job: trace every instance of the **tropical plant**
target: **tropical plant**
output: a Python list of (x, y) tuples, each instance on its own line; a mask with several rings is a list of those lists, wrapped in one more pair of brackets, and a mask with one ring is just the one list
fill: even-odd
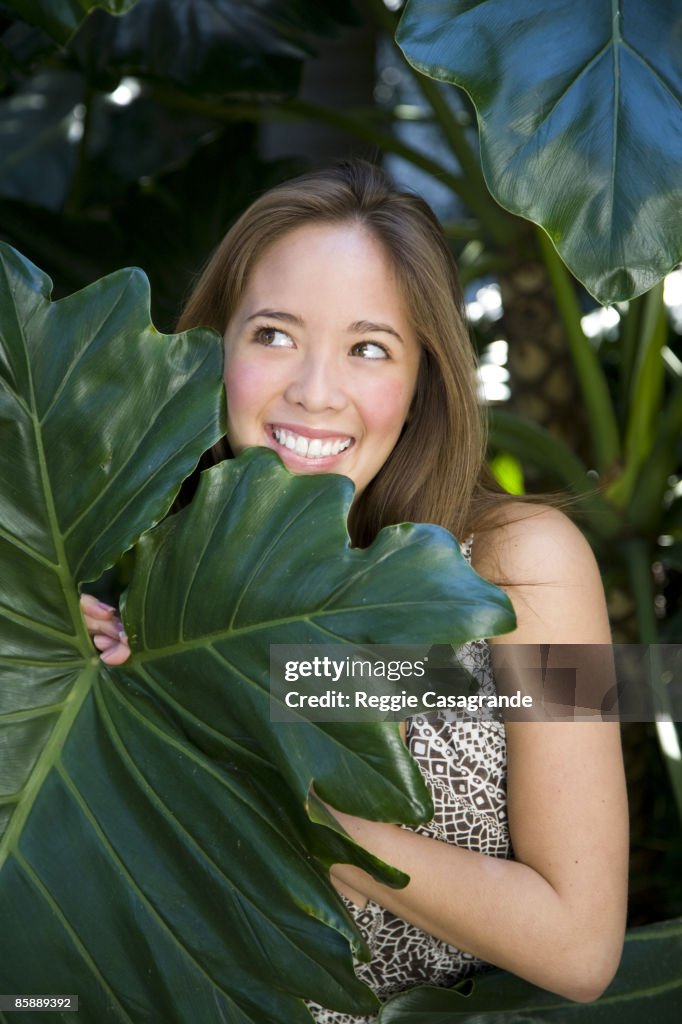
[[(256, 157), (254, 121), (317, 119), (349, 131), (385, 152), (401, 156), (448, 187), (466, 212), (446, 225), (467, 283), (492, 272), (501, 285), (511, 357), (518, 365), (532, 333), (547, 374), (525, 376), (537, 390), (539, 379), (556, 402), (557, 364), (567, 350), (577, 381), (567, 393), (558, 442), (551, 402), (542, 427), (500, 409), (493, 424), (494, 451), (512, 453), (549, 485), (555, 481), (584, 498), (585, 521), (610, 585), (613, 608), (636, 609), (637, 631), (622, 632), (621, 639), (680, 641), (680, 613), (672, 601), (661, 619), (661, 568), (669, 574), (668, 592), (680, 594), (682, 532), (679, 344), (666, 328), (659, 288), (621, 307), (620, 341), (595, 348), (580, 326), (587, 297), (566, 272), (549, 235), (588, 288), (605, 298), (640, 292), (680, 259), (678, 110), (682, 91), (674, 50), (679, 0), (638, 5), (627, 1), (548, 5), (528, 0), (512, 5), (413, 0), (404, 14), (399, 40), (416, 64), (444, 81), (463, 84), (478, 107), (485, 153), (478, 161), (475, 107), (462, 89), (435, 81), (399, 58), (421, 94), (421, 114), (402, 105), (351, 111), (334, 109), (296, 97), (300, 67), (315, 37), (351, 17), (348, 3), (303, 4), (277, 0), (258, 5), (259, 33), (250, 31), (249, 6), (239, 0), (188, 1), (201, 35), (211, 28), (209, 6), (240, 15), (244, 31), (211, 42), (195, 37), (196, 68), (176, 62), (172, 79), (163, 71), (183, 37), (174, 18), (164, 27), (165, 47), (147, 47), (159, 0), (139, 0), (139, 18), (116, 21), (95, 10), (64, 49), (17, 21), (1, 37), (0, 61), (9, 85), (0, 106), (0, 127), (6, 142), (0, 168), (0, 217), (5, 233), (51, 269), (67, 290), (132, 259), (150, 269), (162, 321), (171, 324), (178, 292), (250, 192), (292, 172), (292, 166), (266, 167)], [(395, 130), (415, 116), (433, 123), (444, 143), (446, 155), (422, 151)], [(38, 20), (37, 10), (71, 10), (72, 23), (52, 31), (61, 43), (73, 26), (74, 4), (3, 2), (0, 9)], [(381, 0), (363, 0), (362, 12), (392, 38), (398, 21)], [(141, 94), (124, 109), (107, 100), (124, 75), (133, 75)], [(219, 44), (238, 46), (220, 66), (237, 69), (229, 80), (209, 77), (220, 60)], [(680, 761), (666, 755), (673, 786), (681, 794)], [(548, 235), (498, 204), (546, 225)], [(666, 796), (657, 790), (644, 803), (660, 807)], [(610, 162), (600, 159), (606, 143), (612, 144)]]
[[(0, 986), (5, 992), (78, 993), (86, 1021), (241, 1021), (306, 1022), (305, 996), (346, 1011), (372, 1012), (377, 1000), (354, 976), (349, 946), (366, 956), (360, 937), (330, 884), (326, 869), (339, 860), (359, 864), (392, 885), (407, 879), (357, 847), (341, 831), (322, 801), (363, 817), (418, 823), (433, 813), (428, 791), (394, 724), (270, 722), (269, 653), (271, 643), (453, 643), (510, 629), (515, 621), (507, 597), (471, 571), (450, 534), (438, 527), (401, 525), (383, 530), (368, 550), (351, 549), (345, 522), (353, 485), (343, 476), (292, 476), (273, 452), (255, 450), (206, 472), (190, 507), (162, 521), (183, 479), (223, 429), (221, 339), (207, 330), (164, 338), (150, 324), (148, 287), (140, 271), (122, 271), (57, 304), (49, 301), (51, 281), (7, 246), (0, 248), (0, 580), (0, 890), (5, 926), (0, 932)], [(134, 656), (120, 669), (103, 666), (93, 649), (79, 612), (78, 587), (95, 578), (136, 541), (135, 572), (122, 609)]]
[[(624, 565), (635, 604), (638, 632), (620, 639), (654, 644), (659, 640), (651, 565), (666, 558), (671, 536), (662, 529), (662, 512), (673, 502), (682, 431), (682, 376), (678, 360), (666, 359), (668, 332), (661, 286), (651, 287), (682, 258), (682, 224), (672, 211), (679, 207), (682, 164), (682, 134), (659, 132), (659, 125), (677, 122), (682, 101), (682, 77), (673, 50), (658, 46), (659, 29), (672, 33), (680, 12), (676, 4), (566, 4), (550, 9), (535, 0), (491, 11), (489, 5), (461, 0), (409, 0), (396, 37), (411, 63), (421, 71), (465, 88), (478, 112), (482, 170), (491, 191), (503, 207), (543, 225), (535, 240), (550, 279), (584, 405), (589, 444), (582, 460), (565, 443), (509, 412), (496, 415), (493, 446), (549, 471), (573, 492), (585, 497), (586, 522), (605, 563)], [(613, 390), (581, 325), (581, 312), (575, 287), (556, 250), (583, 284), (601, 301), (631, 300), (650, 287), (652, 291), (631, 310), (617, 381)], [(662, 748), (682, 818), (682, 760), (670, 744)], [(657, 692), (658, 710), (669, 730), (674, 719), (664, 684)]]
[(268, 0), (255, 6), (247, 0), (196, 0), (170, 5), (164, 0), (106, 4), (109, 11), (131, 8), (125, 17), (114, 18), (89, 0), (26, 3), (0, 2), (0, 91), (0, 221), (3, 237), (45, 267), (56, 282), (57, 295), (66, 294), (123, 265), (143, 265), (151, 281), (155, 322), (171, 330), (189, 278), (222, 236), (226, 227), (255, 193), (300, 170), (301, 161), (264, 162), (257, 154), (257, 130), (249, 121), (250, 107), (291, 96), (299, 85), (302, 65), (315, 43), (354, 16), (344, 0)]

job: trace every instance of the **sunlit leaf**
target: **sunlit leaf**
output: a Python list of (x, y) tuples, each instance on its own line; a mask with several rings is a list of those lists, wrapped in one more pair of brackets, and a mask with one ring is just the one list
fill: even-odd
[(650, 289), (682, 257), (682, 131), (682, 62), (680, 58), (680, 0), (555, 0), (517, 0), (513, 3), (492, 3), (487, 0), (409, 0), (396, 37), (411, 64), (432, 77), (464, 87), (478, 111), (483, 169), (491, 191), (503, 207), (543, 225), (569, 268), (603, 304), (629, 298)]
[(272, 451), (255, 450), (206, 472), (192, 504), (143, 535), (137, 546), (133, 578), (123, 611), (134, 654), (124, 667), (107, 669), (94, 654), (78, 612), (78, 583), (96, 576), (166, 513), (180, 482), (222, 430), (221, 340), (209, 331), (164, 338), (149, 324), (147, 284), (139, 271), (120, 272), (57, 304), (49, 301), (50, 281), (14, 251), (3, 246), (0, 267), (0, 896), (0, 990), (77, 993), (89, 1019), (105, 1023), (142, 1020), (298, 1024), (309, 1020), (303, 996), (358, 1014), (376, 1009), (376, 998), (354, 976), (350, 949), (366, 956), (360, 937), (329, 882), (326, 869), (338, 859), (357, 863), (393, 885), (406, 881), (326, 825), (318, 802), (306, 813), (310, 790), (339, 808), (385, 820), (424, 821), (432, 811), (427, 790), (394, 725), (270, 722), (269, 649), (271, 642), (452, 642), (511, 628), (514, 618), (505, 595), (473, 573), (450, 535), (438, 527), (405, 525), (386, 529), (367, 550), (350, 549), (345, 523), (353, 485), (342, 476), (292, 477)]

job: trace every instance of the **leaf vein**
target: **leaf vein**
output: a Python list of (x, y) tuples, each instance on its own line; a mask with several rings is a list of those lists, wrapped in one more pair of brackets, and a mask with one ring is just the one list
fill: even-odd
[(313, 495), (309, 501), (297, 511), (293, 517), (288, 519), (279, 532), (262, 552), (248, 578), (242, 587), (231, 617), (228, 629), (232, 630), (239, 609), (251, 584), (272, 552), (285, 534), (309, 509), (318, 499), (318, 495)]
[(62, 764), (59, 770), (60, 775), (73, 797), (75, 802), (92, 827), (109, 859), (116, 869), (125, 877), (131, 888), (150, 915), (157, 923), (162, 931), (167, 934), (171, 941), (212, 985), (224, 994), (230, 1002), (234, 1003), (230, 996), (208, 975), (203, 967), (182, 943), (179, 937), (144, 892), (126, 864), (107, 838), (90, 806), (72, 778)]
[(38, 562), (53, 571), (58, 570), (59, 565), (29, 545), (23, 540), (0, 525), (0, 536), (14, 546), (20, 549), (33, 560)]
[(106, 981), (101, 971), (81, 941), (60, 905), (35, 870), (17, 850), (15, 856), (17, 862), (35, 889), (43, 898), (57, 918), (79, 955), (86, 965), (90, 972), (97, 980), (113, 1003), (121, 1021), (125, 1024), (135, 1024), (134, 1020), (129, 1016)]
[[(139, 784), (152, 804), (156, 806), (161, 815), (170, 823), (175, 832), (183, 837), (195, 852), (199, 860), (209, 865), (211, 869), (228, 887), (240, 906), (248, 906), (257, 917), (265, 920), (282, 938), (286, 943), (301, 953), (306, 959), (310, 959), (310, 954), (283, 930), (279, 922), (267, 916), (264, 910), (259, 907), (248, 894), (239, 889), (236, 884), (208, 854), (198, 843), (196, 839), (176, 816), (158, 792), (138, 768), (111, 716), (103, 700), (99, 708), (103, 718), (107, 722), (109, 734), (127, 770)], [(178, 743), (152, 723), (144, 720), (123, 696), (120, 692), (113, 691), (116, 699), (130, 708), (141, 723), (165, 742), (179, 750), (184, 756), (190, 756), (189, 750)], [(189, 757), (210, 774), (236, 797), (241, 803), (245, 803), (242, 796), (231, 786), (226, 785), (226, 780), (196, 757)], [(259, 812), (259, 817), (272, 829), (272, 822)], [(194, 963), (194, 957), (178, 942), (180, 946)], [(207, 975), (215, 987), (221, 987)], [(291, 847), (301, 857), (301, 851)]]
[[(123, 287), (116, 297), (114, 303), (110, 307), (85, 346), (76, 353), (75, 357), (66, 368), (61, 381), (54, 393), (52, 399), (40, 418), (39, 425), (42, 427), (53, 408), (57, 403), (66, 387), (70, 377), (83, 358), (88, 354), (91, 348), (99, 339), (104, 328), (122, 302), (124, 297), (129, 290), (131, 281), (130, 276)], [(54, 310), (54, 302), (50, 307), (50, 311)], [(69, 302), (68, 298), (62, 301)]]
[[(191, 446), (192, 442), (205, 431), (207, 425), (203, 424), (187, 441), (181, 449), (177, 449), (170, 453), (164, 461), (159, 463), (145, 479), (141, 487), (129, 496), (126, 502), (108, 519), (108, 530), (123, 515), (130, 505), (158, 474), (162, 472), (171, 461), (181, 455), (184, 449)], [(114, 478), (108, 481), (106, 488), (99, 492), (95, 500), (79, 515), (78, 520), (73, 523), (65, 535), (67, 537), (80, 520), (100, 501)], [(91, 551), (101, 539), (101, 535), (95, 537), (91, 544), (86, 548), (79, 561), (79, 568), (84, 564)], [(125, 465), (114, 475), (116, 476), (122, 472)]]
[(623, 38), (621, 45), (640, 63), (641, 63), (652, 76), (666, 92), (675, 105), (682, 108), (682, 100), (674, 92), (666, 81), (657, 70), (637, 48)]

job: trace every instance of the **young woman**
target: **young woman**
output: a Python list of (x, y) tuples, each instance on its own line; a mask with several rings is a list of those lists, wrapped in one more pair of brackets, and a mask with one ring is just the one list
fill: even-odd
[[(556, 508), (520, 502), (498, 492), (484, 471), (484, 431), (477, 403), (474, 358), (466, 330), (456, 270), (438, 221), (421, 198), (393, 190), (375, 166), (356, 163), (309, 175), (276, 188), (257, 200), (228, 233), (196, 286), (178, 328), (209, 324), (224, 334), (228, 422), (226, 444), (214, 456), (219, 459), (257, 444), (274, 449), (294, 473), (338, 472), (352, 478), (357, 489), (349, 528), (356, 544), (367, 545), (382, 526), (406, 520), (441, 524), (456, 534), (477, 571), (506, 588), (517, 614), (517, 628), (510, 634), (468, 646), (464, 654), (486, 687), (492, 687), (495, 662), (511, 654), (510, 644), (609, 645), (610, 635), (599, 574), (587, 542)], [(413, 829), (337, 815), (344, 827), (358, 842), (411, 876), (404, 890), (387, 889), (355, 866), (335, 864), (331, 876), (365, 934), (374, 958), (357, 971), (382, 997), (419, 983), (448, 985), (493, 963), (572, 1000), (589, 1001), (599, 996), (615, 972), (622, 948), (626, 900), (627, 816), (618, 727), (614, 723), (465, 722), (444, 712), (406, 722), (405, 738), (432, 791), (437, 814), (428, 825)], [(84, 596), (86, 623), (105, 662), (119, 664), (130, 654), (116, 615)], [(316, 1020), (327, 1024), (353, 1021), (351, 1017), (312, 1006)]]

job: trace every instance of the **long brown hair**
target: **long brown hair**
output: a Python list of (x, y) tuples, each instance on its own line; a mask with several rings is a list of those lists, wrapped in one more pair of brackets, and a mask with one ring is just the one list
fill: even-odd
[[(244, 292), (251, 271), (268, 247), (290, 231), (310, 223), (358, 223), (371, 232), (387, 252), (423, 353), (411, 413), (399, 440), (383, 467), (352, 507), (350, 529), (355, 544), (368, 544), (382, 526), (405, 521), (442, 524), (462, 540), (473, 528), (475, 520), (505, 497), (485, 470), (485, 423), (477, 397), (475, 354), (469, 338), (457, 268), (439, 223), (428, 204), (417, 195), (395, 189), (380, 169), (366, 161), (355, 161), (307, 174), (273, 188), (254, 202), (230, 229), (204, 269), (179, 319), (178, 331), (203, 324), (223, 333)], [(213, 451), (216, 459), (230, 453), (226, 445)]]

